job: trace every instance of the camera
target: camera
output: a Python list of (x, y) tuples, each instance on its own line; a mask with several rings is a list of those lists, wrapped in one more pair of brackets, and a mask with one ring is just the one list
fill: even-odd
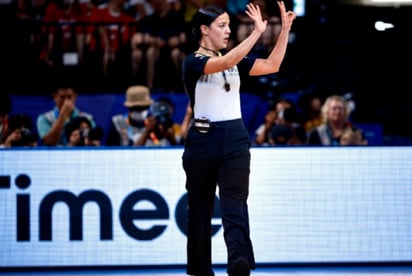
[(23, 128), (20, 129), (21, 137), (19, 141), (12, 142), (13, 146), (29, 146), (37, 141), (37, 138), (35, 134), (28, 128), (23, 127)]
[(21, 128), (21, 134), (22, 138), (27, 138), (32, 136), (32, 131), (28, 128), (23, 128), (25, 127)]
[(102, 140), (103, 138), (104, 133), (103, 128), (102, 128), (98, 126), (93, 128), (80, 129), (81, 145), (88, 146), (96, 146), (96, 143)]
[(157, 122), (157, 126), (161, 125), (165, 128), (169, 128), (173, 126), (173, 121), (171, 111), (172, 108), (168, 103), (159, 101), (158, 102), (154, 102), (150, 107), (149, 111), (149, 115), (154, 116)]
[(89, 134), (89, 129), (87, 128), (83, 128), (85, 129), (80, 129), (80, 136), (83, 141), (87, 138)]
[(9, 135), (16, 130), (20, 130), (20, 139), (16, 140), (11, 143), (12, 147), (19, 146), (32, 146), (36, 144), (38, 139), (38, 138), (37, 134), (33, 131), (33, 124), (32, 120), (30, 116), (26, 114), (20, 113), (21, 114), (17, 114), (10, 116), (9, 121), (9, 128), (8, 135)]

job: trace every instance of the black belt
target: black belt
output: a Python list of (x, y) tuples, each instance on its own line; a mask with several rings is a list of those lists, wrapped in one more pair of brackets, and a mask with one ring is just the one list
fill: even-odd
[(192, 120), (193, 125), (198, 132), (203, 133), (208, 133), (211, 127), (225, 128), (240, 127), (244, 127), (243, 121), (244, 120), (240, 118), (238, 119), (234, 119), (222, 121), (219, 121), (211, 122), (208, 118), (204, 117), (199, 117), (201, 118), (196, 118)]

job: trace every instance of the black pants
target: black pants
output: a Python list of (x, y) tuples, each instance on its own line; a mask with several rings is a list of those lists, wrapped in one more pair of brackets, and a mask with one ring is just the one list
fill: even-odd
[(212, 268), (211, 243), (211, 220), (213, 212), (216, 189), (218, 184), (225, 243), (227, 248), (228, 264), (228, 273), (233, 263), (238, 257), (244, 257), (250, 262), (251, 270), (255, 268), (254, 254), (250, 237), (247, 201), (249, 190), (250, 158), (250, 139), (249, 134), (243, 123), (242, 119), (213, 123), (208, 133), (200, 133), (192, 126), (189, 130), (186, 140), (185, 149), (183, 155), (183, 165), (186, 175), (186, 188), (188, 192), (188, 228), (187, 251), (187, 275), (208, 276), (214, 275)]

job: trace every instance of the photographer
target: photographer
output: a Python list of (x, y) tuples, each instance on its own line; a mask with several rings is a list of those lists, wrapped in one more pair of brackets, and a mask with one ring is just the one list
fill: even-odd
[(154, 101), (150, 94), (150, 90), (147, 86), (139, 85), (132, 85), (126, 91), (124, 105), (127, 111), (112, 116), (111, 120), (111, 124), (109, 128), (106, 143), (107, 146), (165, 146), (177, 144), (175, 134), (175, 125), (172, 119), (173, 109), (173, 104), (169, 101), (165, 99), (161, 99)]
[(71, 119), (65, 126), (65, 130), (66, 138), (68, 142), (67, 145), (68, 147), (87, 146), (101, 146), (101, 141), (103, 137), (103, 129), (100, 127), (92, 127), (91, 122), (85, 117), (80, 116)]
[(16, 147), (36, 147), (38, 144), (38, 135), (34, 132), (33, 128), (33, 124), (32, 120), (30, 116), (26, 114), (17, 114), (9, 116), (7, 135), (5, 139), (4, 144), (1, 146), (5, 148)]
[(139, 138), (137, 142), (138, 144), (148, 146), (164, 146), (177, 145), (177, 137), (176, 132), (174, 127), (175, 125), (172, 116), (173, 109), (172, 105), (167, 102), (163, 100), (158, 100), (151, 105), (149, 109), (149, 115), (145, 122), (145, 128), (142, 134)]
[(150, 91), (148, 87), (140, 85), (135, 85), (129, 87), (126, 91), (124, 104), (123, 104), (127, 111), (112, 116), (110, 126), (108, 132), (106, 143), (107, 146), (142, 146), (146, 140), (140, 141), (142, 135), (146, 129), (145, 121), (148, 117), (149, 112), (149, 108), (153, 102), (153, 100), (150, 95)]

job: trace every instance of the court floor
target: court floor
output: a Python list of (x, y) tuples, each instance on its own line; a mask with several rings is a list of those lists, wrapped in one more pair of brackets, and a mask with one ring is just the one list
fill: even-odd
[[(251, 276), (267, 276), (271, 275), (276, 276), (360, 276), (412, 276), (412, 265), (403, 265), (384, 265), (352, 266), (348, 265), (336, 266), (317, 266), (313, 267), (297, 266), (278, 267), (274, 266), (263, 267), (259, 267), (251, 273)], [(68, 276), (72, 275), (81, 276), (130, 276), (134, 275), (141, 276), (167, 276), (186, 275), (184, 268), (156, 268), (146, 269), (138, 268), (106, 269), (102, 268), (94, 269), (85, 269), (51, 270), (41, 269), (29, 271), (30, 270), (12, 270), (4, 271), (0, 268), (0, 275), (19, 276)], [(224, 268), (220, 267), (214, 269), (216, 276), (227, 276)]]

